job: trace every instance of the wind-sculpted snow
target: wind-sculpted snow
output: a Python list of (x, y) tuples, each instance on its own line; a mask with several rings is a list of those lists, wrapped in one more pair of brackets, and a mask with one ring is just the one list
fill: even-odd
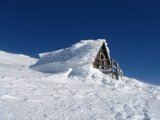
[[(127, 120), (159, 120), (160, 116), (160, 87), (158, 86), (150, 85), (131, 78), (124, 77), (124, 80), (115, 80), (108, 76), (103, 74), (98, 70), (92, 67), (88, 67), (82, 66), (86, 69), (90, 68), (89, 73), (90, 74), (78, 76), (72, 75), (73, 69), (71, 68), (64, 72), (56, 74), (43, 73), (30, 69), (30, 65), (34, 64), (37, 60), (31, 58), (13, 54), (4, 53), (0, 55), (0, 120)], [(11, 58), (10, 60), (7, 58)]]
[[(77, 71), (78, 68), (81, 72), (80, 71), (80, 75), (82, 71), (86, 73), (86, 70), (82, 67), (80, 66), (87, 66), (91, 65), (91, 64), (96, 56), (102, 44), (102, 43), (107, 42), (103, 39), (99, 39), (97, 40), (84, 40), (76, 44), (69, 48), (63, 49), (57, 51), (46, 53), (44, 53), (40, 54), (40, 58), (38, 62), (34, 65), (32, 66), (32, 70), (33, 69), (44, 72), (52, 72), (52, 73), (56, 72), (56, 73), (64, 71), (69, 69), (70, 68), (71, 68)], [(106, 44), (107, 46), (107, 43)], [(109, 52), (109, 49), (108, 50)]]

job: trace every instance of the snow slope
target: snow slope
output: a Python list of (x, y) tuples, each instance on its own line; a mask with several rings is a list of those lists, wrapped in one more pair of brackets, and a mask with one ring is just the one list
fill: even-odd
[(134, 120), (160, 120), (160, 87), (158, 86), (150, 85), (131, 78), (124, 77), (124, 80), (115, 80), (106, 75), (102, 74), (99, 70), (89, 67), (91, 73), (86, 75), (80, 76), (75, 76), (70, 75), (72, 68), (71, 68), (66, 71), (62, 71), (56, 74), (46, 73), (36, 71), (31, 69), (30, 66), (37, 62), (37, 60), (23, 55), (19, 55), (6, 53), (1, 51), (0, 54), (0, 120), (127, 120), (125, 119)]

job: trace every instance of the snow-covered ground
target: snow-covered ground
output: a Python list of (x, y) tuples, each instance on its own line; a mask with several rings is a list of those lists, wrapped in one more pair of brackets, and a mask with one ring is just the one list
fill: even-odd
[(12, 54), (0, 51), (0, 120), (127, 120), (125, 119), (134, 120), (160, 120), (160, 87), (147, 84), (131, 78), (124, 77), (124, 80), (115, 80), (108, 76), (103, 74), (98, 70), (91, 67), (85, 67), (90, 69), (89, 74), (81, 76), (73, 75), (70, 74), (73, 69), (69, 68), (68, 70), (57, 73), (56, 74), (36, 71), (29, 67), (37, 62), (36, 59), (21, 55)]

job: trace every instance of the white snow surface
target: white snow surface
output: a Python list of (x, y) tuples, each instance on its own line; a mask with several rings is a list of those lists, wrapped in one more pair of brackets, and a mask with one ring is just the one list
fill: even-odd
[[(0, 51), (0, 120), (127, 120), (160, 120), (160, 86), (151, 85), (146, 83), (144, 83), (132, 78), (124, 77), (124, 80), (116, 80), (107, 75), (102, 74), (100, 71), (91, 67), (84, 67), (89, 70), (89, 74), (84, 75), (71, 75), (73, 68), (67, 69), (69, 70), (59, 72), (56, 74), (43, 72), (39, 72), (31, 69), (30, 66), (37, 62), (37, 59), (32, 58), (22, 55), (12, 54)], [(49, 56), (56, 53), (47, 53), (41, 56)], [(75, 45), (75, 49), (82, 47), (77, 44), (78, 46)], [(65, 59), (59, 57), (56, 59), (63, 60)], [(84, 44), (89, 44), (87, 43), (84, 40)]]

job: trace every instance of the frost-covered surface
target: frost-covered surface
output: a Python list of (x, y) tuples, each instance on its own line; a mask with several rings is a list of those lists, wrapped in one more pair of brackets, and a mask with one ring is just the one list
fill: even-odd
[[(103, 43), (105, 43), (109, 53), (109, 50), (107, 46), (106, 40), (104, 39), (99, 39), (97, 40), (83, 40), (80, 42), (68, 48), (55, 51), (47, 53), (43, 53), (39, 55), (40, 57), (39, 61), (34, 65), (33, 64), (32, 69), (38, 70), (39, 71), (56, 73), (60, 72), (65, 71), (71, 68), (74, 70), (75, 70), (74, 73), (79, 74), (78, 72), (82, 73), (83, 70), (85, 74), (86, 72), (87, 74), (86, 68), (89, 69), (86, 67), (90, 67), (91, 64), (94, 60), (99, 50)], [(85, 69), (84, 67), (85, 65)]]
[(147, 84), (136, 80), (131, 78), (124, 77), (124, 81), (120, 80), (119, 81), (111, 79), (110, 77), (103, 74), (98, 70), (91, 67), (83, 67), (89, 70), (89, 74), (84, 75), (70, 75), (73, 69), (71, 68), (64, 72), (59, 73), (55, 74), (43, 73), (35, 71), (30, 69), (30, 65), (34, 64), (37, 60), (23, 55), (19, 55), (9, 54), (4, 52), (0, 52), (0, 120), (127, 120), (125, 119), (134, 120), (159, 120), (160, 116), (160, 87)]

